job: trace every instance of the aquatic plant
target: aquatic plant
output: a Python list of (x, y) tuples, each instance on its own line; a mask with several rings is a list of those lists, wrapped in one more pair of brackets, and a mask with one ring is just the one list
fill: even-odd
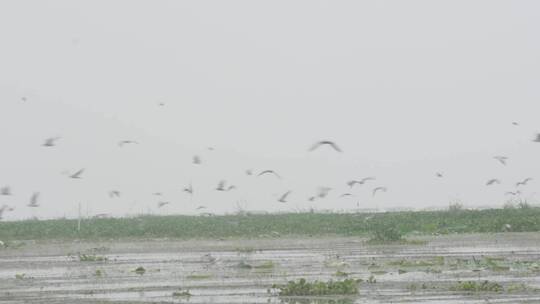
[(303, 278), (296, 281), (290, 281), (286, 284), (282, 285), (275, 284), (271, 287), (278, 290), (279, 296), (313, 296), (336, 295), (349, 295), (358, 294), (358, 285), (359, 281), (354, 279), (346, 279), (342, 281), (334, 281), (332, 280), (325, 282), (320, 281), (308, 282)]

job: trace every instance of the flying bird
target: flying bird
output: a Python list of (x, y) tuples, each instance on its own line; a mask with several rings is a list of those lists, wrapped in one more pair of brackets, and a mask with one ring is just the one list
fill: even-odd
[(121, 140), (123, 141), (119, 141), (118, 144), (121, 148), (122, 147), (127, 144), (138, 144), (138, 142), (137, 141), (129, 140)]
[(314, 202), (312, 201), (315, 201), (316, 197), (314, 196), (310, 197), (309, 196), (308, 201)]
[(218, 184), (218, 186), (216, 188), (217, 191), (226, 191), (225, 186), (226, 188), (226, 182), (225, 180), (221, 180)]
[(204, 206), (200, 206), (195, 209), (197, 210), (206, 209), (206, 207)]
[(486, 184), (488, 186), (492, 185), (496, 183), (496, 184), (500, 184), (500, 180), (496, 179), (491, 179), (487, 181)]
[(525, 186), (529, 181), (533, 180), (533, 178), (529, 178), (531, 177), (527, 178), (522, 181), (516, 183), (516, 187), (518, 187), (522, 185)]
[(318, 190), (317, 197), (321, 198), (325, 198), (332, 189), (333, 188), (325, 187), (319, 187)]
[(275, 175), (278, 179), (281, 179), (281, 176), (274, 171), (272, 170), (266, 170), (262, 171), (257, 175), (260, 176), (267, 174), (271, 174)]
[(378, 191), (387, 192), (387, 188), (385, 187), (377, 187), (375, 188), (374, 188), (372, 192), (372, 196), (375, 196)]
[(504, 156), (495, 156), (494, 159), (498, 160), (502, 165), (506, 165), (506, 161), (508, 160), (508, 157)]
[(34, 192), (30, 200), (30, 203), (26, 206), (31, 207), (39, 207), (38, 200), (40, 193), (38, 192)]
[(441, 178), (443, 177), (443, 174), (440, 172), (436, 172), (436, 177)]
[(198, 155), (194, 155), (196, 156), (193, 156), (193, 164), (201, 164), (201, 159)]
[(3, 205), (0, 209), (0, 221), (3, 217), (3, 213), (7, 211), (12, 211), (15, 209), (11, 207), (10, 207), (7, 205)]
[(158, 208), (160, 208), (168, 204), (170, 204), (170, 202), (163, 201), (159, 201), (161, 202), (158, 202)]
[(47, 147), (52, 147), (56, 145), (56, 141), (60, 139), (60, 137), (53, 137), (51, 138), (47, 138), (43, 144), (41, 145)]
[(120, 197), (120, 192), (117, 190), (113, 190), (109, 191), (109, 197), (112, 198), (116, 197)]
[(83, 168), (68, 177), (75, 179), (80, 179), (82, 174), (85, 170), (84, 168)]
[(377, 179), (374, 177), (367, 177), (360, 180), (352, 180), (347, 182), (347, 184), (350, 188), (354, 187), (355, 184), (362, 185), (366, 183), (368, 181)]
[(349, 193), (345, 193), (341, 195), (340, 194), (340, 198), (349, 196), (353, 196), (353, 194)]
[(191, 183), (190, 183), (188, 187), (184, 187), (183, 190), (185, 192), (191, 194), (189, 195), (193, 195), (194, 191), (194, 190)]
[(11, 192), (11, 188), (9, 186), (5, 186), (0, 189), (0, 194), (3, 195), (8, 196), (12, 194)]
[(343, 152), (335, 143), (331, 141), (326, 141), (326, 140), (324, 141), (320, 141), (314, 144), (309, 150), (309, 151), (313, 151), (323, 145), (328, 145), (332, 147), (332, 148), (338, 152)]
[(286, 200), (288, 196), (289, 196), (292, 191), (290, 190), (288, 191), (281, 196), (278, 200), (278, 201), (282, 203), (286, 203), (287, 202)]
[(540, 133), (538, 133), (535, 135), (535, 139), (534, 137), (533, 142), (540, 142)]
[(521, 194), (521, 191), (518, 190), (514, 192), (510, 191), (506, 192), (505, 195), (510, 195), (515, 196)]

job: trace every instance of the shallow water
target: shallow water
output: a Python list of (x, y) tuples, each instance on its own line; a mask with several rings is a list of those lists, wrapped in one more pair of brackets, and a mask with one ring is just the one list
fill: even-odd
[[(464, 235), (424, 237), (425, 245), (367, 245), (362, 239), (350, 238), (235, 240), (225, 241), (192, 241), (158, 240), (111, 242), (59, 242), (51, 243), (29, 242), (17, 249), (5, 248), (0, 250), (0, 302), (5, 303), (118, 303), (123, 302), (154, 303), (329, 303), (331, 299), (343, 303), (540, 303), (540, 251), (540, 233), (514, 233), (510, 234)], [(338, 270), (347, 273), (350, 278), (368, 279), (372, 275), (376, 283), (361, 283), (359, 296), (310, 299), (285, 299), (267, 291), (273, 284), (301, 278), (316, 280), (343, 279), (336, 275)], [(508, 290), (501, 293), (488, 292), (470, 293), (449, 291), (459, 280), (490, 280), (502, 285)], [(107, 262), (80, 262), (77, 256), (77, 252), (107, 257)], [(189, 290), (191, 297), (173, 297), (173, 291)], [(143, 266), (146, 271), (142, 275), (135, 273), (135, 268)], [(514, 288), (523, 284), (526, 288)], [(25, 277), (16, 278), (17, 273)]]

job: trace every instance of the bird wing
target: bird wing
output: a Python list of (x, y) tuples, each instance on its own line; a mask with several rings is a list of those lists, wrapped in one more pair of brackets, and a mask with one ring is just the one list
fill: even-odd
[(86, 169), (80, 169), (80, 170), (76, 172), (72, 175), (70, 176), (73, 178), (79, 177), (84, 171)]
[(327, 143), (337, 151), (340, 152), (344, 152), (333, 142), (329, 142)]

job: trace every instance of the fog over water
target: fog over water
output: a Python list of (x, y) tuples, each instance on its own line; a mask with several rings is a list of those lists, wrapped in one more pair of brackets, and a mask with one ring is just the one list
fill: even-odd
[[(540, 194), (540, 143), (531, 141), (540, 129), (540, 38), (540, 1), (368, 1), (3, 1), (0, 6), (0, 187), (10, 186), (12, 195), (0, 197), (0, 204), (16, 208), (4, 214), (4, 220), (77, 216), (79, 203), (86, 215), (105, 213), (117, 216), (142, 213), (169, 214), (227, 213), (241, 209), (260, 211), (337, 210), (444, 207), (454, 201), (469, 206), (502, 206), (510, 197), (504, 192), (516, 190), (515, 183), (529, 177), (537, 178), (520, 188), (522, 198), (537, 204)], [(338, 153), (326, 145), (310, 153), (308, 149), (319, 140), (334, 140), (344, 152)], [(346, 181), (375, 175), (376, 180), (349, 190)], [(309, 201), (320, 186), (332, 187), (327, 198)], [(222, 178), (238, 188), (224, 192), (214, 190)], [(39, 208), (26, 207), (34, 191), (40, 191)], [(61, 137), (53, 148), (41, 146), (48, 137)], [(283, 179), (269, 175), (255, 176), (265, 169), (274, 169)], [(293, 190), (286, 203), (276, 201), (288, 190)], [(499, 155), (509, 157), (505, 166), (492, 157)], [(373, 188), (384, 185), (389, 190), (372, 195)], [(181, 190), (191, 183), (195, 192), (192, 196)], [(80, 180), (68, 177), (84, 167)], [(501, 180), (501, 184), (485, 186), (492, 177)], [(117, 145), (122, 140), (136, 140), (138, 144)], [(201, 156), (201, 165), (192, 164), (193, 155)], [(110, 198), (111, 190), (119, 190), (120, 197)], [(169, 201), (168, 205), (158, 208), (158, 201)], [(254, 175), (246, 176), (246, 169), (253, 169)], [(355, 196), (338, 197), (349, 191)]]

